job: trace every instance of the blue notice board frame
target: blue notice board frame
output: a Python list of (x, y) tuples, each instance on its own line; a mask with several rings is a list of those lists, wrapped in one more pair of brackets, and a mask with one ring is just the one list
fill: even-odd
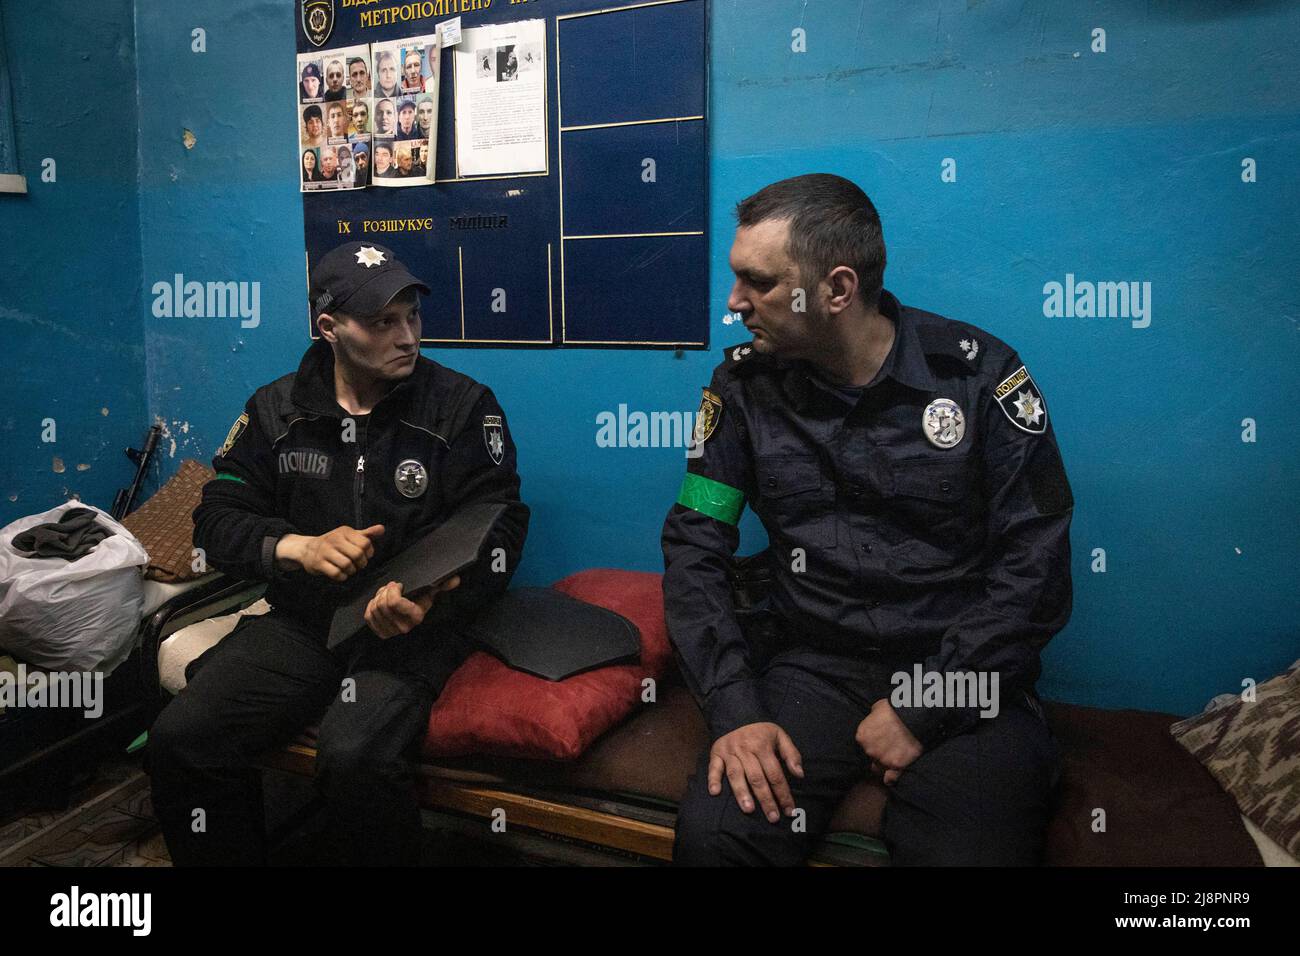
[[(340, 242), (369, 239), (391, 248), (433, 291), (422, 303), (424, 345), (460, 347), (601, 347), (701, 349), (709, 347), (707, 217), (707, 0), (654, 0), (621, 4), (607, 0), (532, 0), (477, 9), (482, 0), (434, 0), (430, 2), (336, 6), (331, 36), (318, 48), (307, 39), (295, 1), (297, 50), (300, 54), (434, 33), (438, 24), (459, 15), (462, 29), (521, 20), (545, 20), (547, 167), (539, 173), (458, 177), (455, 159), (455, 46), (443, 51), (434, 183), (419, 186), (303, 193), (307, 269)], [(430, 16), (385, 24), (387, 8)]]

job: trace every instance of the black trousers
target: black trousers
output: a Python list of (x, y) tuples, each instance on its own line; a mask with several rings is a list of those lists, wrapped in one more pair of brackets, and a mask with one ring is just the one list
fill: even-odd
[(448, 677), (470, 651), (466, 643), (454, 633), (431, 634), (421, 629), (383, 641), (367, 632), (332, 651), (325, 649), (325, 632), (290, 615), (273, 610), (265, 615), (244, 617), (227, 637), (188, 666), (186, 688), (164, 708), (151, 730), (146, 753), (154, 806), (175, 865), (259, 865), (265, 862), (265, 832), (260, 774), (252, 765), (258, 756), (291, 740), (314, 720), (321, 719), (315, 782), (325, 799), (330, 845), (340, 863), (359, 865), (409, 865), (419, 862), (420, 816), (413, 788), (413, 760), (424, 737), (430, 707)]
[[(788, 733), (802, 756), (803, 780), (785, 773), (797, 807), (805, 812), (802, 832), (785, 816), (770, 824), (757, 806), (749, 815), (740, 810), (724, 773), (721, 794), (712, 797), (707, 790), (708, 751), (702, 756), (679, 811), (673, 862), (697, 866), (802, 864), (828, 826), (838, 804), (853, 785), (870, 774), (870, 762), (855, 740), (855, 732), (875, 701), (891, 695), (890, 675), (913, 664), (860, 657), (805, 647), (779, 648), (758, 671), (761, 696), (770, 718)], [(918, 757), (891, 786), (883, 821), (883, 837), (894, 865), (1037, 865), (1040, 861), (1051, 795), (1059, 773), (1059, 752), (1036, 699), (1019, 691), (1002, 695), (998, 716), (981, 719), (972, 731), (949, 738)]]

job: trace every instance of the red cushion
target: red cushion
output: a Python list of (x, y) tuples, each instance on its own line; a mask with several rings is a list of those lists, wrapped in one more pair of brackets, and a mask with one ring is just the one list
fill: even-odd
[(641, 662), (633, 664), (604, 667), (554, 682), (512, 669), (485, 652), (475, 652), (452, 675), (431, 710), (424, 752), (428, 757), (449, 757), (476, 754), (556, 760), (575, 760), (599, 736), (622, 721), (641, 701), (644, 678), (661, 679), (672, 657), (664, 620), (661, 574), (598, 569), (579, 572), (552, 585), (570, 596), (617, 612), (637, 625), (641, 635)]

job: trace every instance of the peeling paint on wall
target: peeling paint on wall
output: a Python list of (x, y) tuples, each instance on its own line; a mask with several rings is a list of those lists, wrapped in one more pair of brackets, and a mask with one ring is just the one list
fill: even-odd
[(175, 459), (178, 450), (201, 458), (204, 454), (196, 435), (190, 435), (191, 425), (188, 420), (173, 420), (169, 422), (157, 417), (154, 422), (162, 428), (160, 437), (168, 443), (168, 457)]

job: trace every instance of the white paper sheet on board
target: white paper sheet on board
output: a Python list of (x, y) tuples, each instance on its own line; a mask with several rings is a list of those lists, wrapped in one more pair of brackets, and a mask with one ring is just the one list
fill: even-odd
[(457, 176), (468, 176), (538, 172), (546, 170), (546, 109), (545, 20), (536, 19), (464, 29), (460, 44), (454, 49)]

